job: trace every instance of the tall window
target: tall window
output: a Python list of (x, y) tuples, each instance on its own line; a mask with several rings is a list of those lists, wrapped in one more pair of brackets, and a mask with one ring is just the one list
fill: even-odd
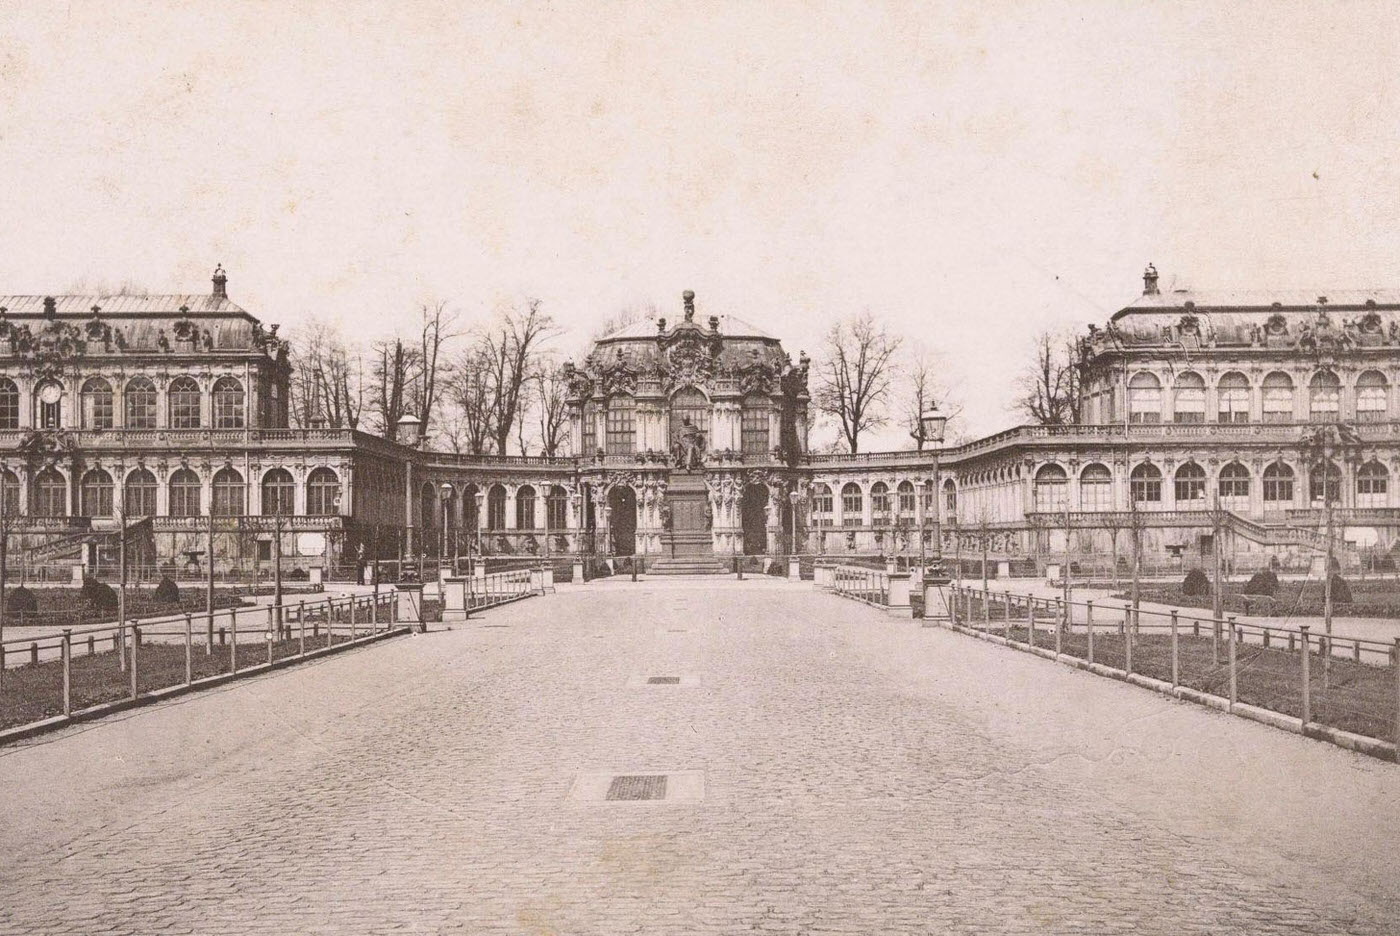
[(673, 444), (678, 438), (687, 419), (705, 435), (708, 443), (711, 428), (710, 409), (709, 401), (701, 391), (692, 387), (677, 390), (670, 399), (669, 424), (670, 440)]
[(1143, 463), (1134, 468), (1130, 475), (1130, 492), (1134, 503), (1141, 505), (1159, 504), (1162, 499), (1162, 478), (1160, 470), (1153, 464)]
[(307, 478), (307, 496), (306, 513), (311, 516), (332, 516), (338, 512), (337, 500), (341, 491), (338, 477), (332, 469), (322, 466), (313, 470)]
[(1238, 372), (1229, 372), (1221, 378), (1218, 385), (1218, 423), (1249, 423), (1250, 405), (1250, 387), (1247, 378)]
[(1285, 507), (1294, 501), (1294, 473), (1291, 467), (1281, 462), (1275, 462), (1265, 468), (1262, 478), (1262, 493), (1266, 508), (1272, 507), (1276, 508)]
[(1205, 498), (1206, 476), (1204, 469), (1194, 462), (1189, 462), (1178, 467), (1175, 475), (1174, 490), (1175, 498), (1179, 506), (1186, 508), (1199, 507), (1204, 505)]
[(124, 510), (128, 516), (152, 516), (156, 514), (157, 490), (157, 482), (155, 477), (148, 469), (138, 468), (130, 473), (125, 481), (124, 500)]
[(1310, 420), (1315, 421), (1335, 421), (1339, 414), (1340, 380), (1335, 374), (1329, 371), (1319, 371), (1313, 376), (1309, 389), (1309, 398)]
[(547, 528), (551, 530), (561, 530), (567, 528), (567, 516), (568, 494), (565, 488), (554, 484), (549, 490), (546, 500), (546, 514)]
[(18, 389), (15, 383), (8, 378), (0, 378), (0, 429), (17, 429), (19, 425), (19, 406), (20, 398)]
[(212, 390), (213, 426), (219, 429), (234, 429), (243, 428), (245, 423), (245, 394), (242, 384), (234, 377), (221, 377), (215, 383)]
[(35, 481), (35, 501), (32, 512), (36, 517), (59, 517), (67, 515), (68, 510), (66, 481), (61, 474), (51, 467), (47, 467), (38, 474)]
[(848, 525), (858, 526), (863, 524), (863, 495), (860, 487), (853, 482), (848, 482), (842, 489), (843, 515), (843, 524)]
[(170, 383), (167, 396), (168, 405), (169, 427), (175, 429), (195, 429), (200, 427), (200, 417), (201, 395), (197, 382), (189, 376), (179, 376)]
[(0, 508), (6, 516), (14, 517), (20, 514), (20, 484), (18, 476), (13, 471), (6, 469), (0, 469)]
[(266, 472), (263, 478), (261, 487), (262, 503), (262, 515), (267, 516), (292, 516), (295, 512), (295, 483), (290, 473), (284, 468), (273, 468)]
[(1378, 371), (1370, 370), (1360, 374), (1356, 384), (1356, 417), (1359, 422), (1375, 422), (1384, 421), (1387, 417), (1387, 408), (1388, 385), (1385, 376)]
[(955, 518), (957, 513), (957, 489), (955, 481), (950, 478), (944, 482), (945, 516), (950, 519)]
[(582, 450), (579, 454), (586, 458), (592, 458), (597, 450), (597, 441), (596, 422), (597, 412), (592, 403), (586, 403), (582, 409), (581, 443)]
[(1262, 414), (1264, 422), (1277, 423), (1291, 422), (1294, 418), (1293, 381), (1288, 375), (1281, 372), (1272, 372), (1265, 377), (1262, 383)]
[(37, 418), (37, 427), (43, 429), (57, 429), (62, 427), (62, 405), (63, 387), (57, 383), (50, 381), (40, 386), (36, 394)]
[(125, 427), (133, 429), (156, 429), (157, 409), (157, 393), (155, 385), (149, 378), (139, 376), (129, 380), (125, 390)]
[(1357, 506), (1362, 507), (1374, 508), (1386, 506), (1388, 485), (1388, 470), (1378, 462), (1373, 460), (1361, 466), (1357, 473), (1356, 482)]
[(1203, 423), (1205, 419), (1205, 384), (1203, 378), (1198, 374), (1188, 371), (1179, 375), (1175, 385), (1173, 419), (1175, 423)]
[(82, 404), (82, 428), (95, 429), (111, 429), (114, 424), (113, 401), (113, 392), (110, 384), (104, 378), (94, 377), (88, 379), (83, 385), (81, 392)]
[(1248, 469), (1237, 461), (1222, 467), (1218, 481), (1218, 495), (1222, 509), (1234, 510), (1247, 509), (1250, 490), (1250, 477)]
[(608, 404), (606, 416), (606, 454), (632, 454), (635, 449), (635, 402), (631, 396), (623, 394), (613, 397)]
[(505, 528), (506, 508), (506, 492), (504, 487), (498, 484), (490, 488), (487, 498), (487, 527), (491, 530), (501, 530)]
[(535, 489), (528, 484), (517, 488), (516, 499), (516, 528), (524, 530), (534, 529), (536, 512), (535, 508), (536, 494)]
[(741, 441), (743, 454), (766, 455), (771, 449), (769, 432), (770, 418), (770, 409), (767, 399), (755, 394), (744, 398), (742, 403), (741, 422)]
[(201, 515), (201, 481), (194, 471), (183, 467), (172, 474), (169, 481), (169, 500), (168, 507), (169, 515), (173, 517), (196, 517)]
[(1112, 490), (1112, 479), (1110, 469), (1102, 464), (1090, 464), (1083, 469), (1080, 478), (1080, 501), (1081, 511), (1104, 511), (1111, 510), (1113, 501)]
[(226, 517), (243, 516), (246, 512), (246, 499), (244, 479), (238, 471), (232, 468), (224, 468), (214, 475), (212, 487), (212, 515)]
[(872, 513), (872, 518), (874, 526), (882, 526), (890, 524), (890, 496), (888, 486), (883, 482), (877, 482), (871, 487), (870, 494)]
[(900, 483), (897, 488), (896, 517), (912, 519), (916, 513), (916, 495), (914, 485), (907, 480)]
[(1147, 372), (1139, 372), (1131, 378), (1128, 389), (1129, 421), (1138, 424), (1157, 423), (1161, 422), (1161, 386), (1157, 376)]
[(1048, 464), (1041, 467), (1036, 473), (1033, 484), (1035, 510), (1042, 513), (1051, 512), (1063, 512), (1068, 504), (1068, 481), (1066, 471), (1058, 464)]
[(834, 498), (831, 489), (827, 484), (820, 483), (813, 485), (811, 491), (811, 512), (814, 525), (820, 527), (829, 527), (833, 525)]
[(1331, 461), (1314, 463), (1309, 469), (1309, 498), (1316, 505), (1324, 504), (1324, 497), (1336, 504), (1340, 498), (1341, 488), (1341, 472), (1337, 465)]
[(109, 473), (101, 469), (92, 469), (85, 473), (80, 482), (79, 498), (81, 515), (87, 517), (108, 517), (114, 514), (113, 495), (113, 480)]

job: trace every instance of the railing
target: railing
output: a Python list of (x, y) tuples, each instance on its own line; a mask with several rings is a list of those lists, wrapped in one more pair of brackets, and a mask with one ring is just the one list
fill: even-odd
[(1313, 632), (1309, 627), (1244, 622), (1176, 609), (1169, 611), (1134, 610), (1131, 604), (1053, 599), (955, 585), (950, 589), (949, 608), (954, 627), (1000, 636), (1009, 643), (1034, 648), (1120, 674), (1154, 679), (1182, 697), (1218, 704), (1231, 712), (1243, 704), (1297, 718), (1305, 735), (1320, 727), (1378, 741), (1387, 757), (1400, 753), (1400, 637), (1387, 641)]
[(506, 603), (539, 592), (542, 587), (542, 576), (538, 570), (520, 569), (488, 574), (468, 580), (467, 599), (471, 610), (487, 608)]
[(833, 575), (831, 589), (836, 594), (874, 605), (884, 607), (889, 605), (890, 587), (890, 574), (883, 570), (856, 566), (838, 565), (832, 568)]
[(389, 590), (380, 594), (288, 601), (279, 606), (248, 606), (151, 618), (84, 628), (46, 629), (42, 635), (9, 638), (0, 643), (0, 729), (56, 717), (68, 718), (92, 707), (144, 696), (215, 677), (264, 668), (347, 644), (363, 642), (398, 628), (396, 592)]

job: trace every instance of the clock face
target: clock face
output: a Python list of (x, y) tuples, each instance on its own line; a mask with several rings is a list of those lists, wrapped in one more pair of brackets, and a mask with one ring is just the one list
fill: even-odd
[(60, 401), (62, 394), (61, 388), (55, 384), (48, 384), (41, 389), (39, 396), (41, 402), (47, 404), (53, 404)]

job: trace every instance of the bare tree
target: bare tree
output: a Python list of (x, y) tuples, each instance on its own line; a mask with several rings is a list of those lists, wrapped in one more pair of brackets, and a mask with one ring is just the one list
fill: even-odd
[(479, 338), (456, 359), (446, 384), (446, 394), (461, 427), (461, 446), (467, 453), (480, 454), (487, 452), (496, 436), (493, 420), (495, 410), (490, 379), (491, 361), (482, 342)]
[(916, 443), (916, 448), (921, 451), (928, 442), (921, 417), (927, 410), (938, 409), (950, 422), (961, 414), (963, 407), (951, 401), (948, 389), (936, 379), (932, 361), (926, 353), (914, 354), (902, 369), (907, 392), (904, 402), (903, 420), (910, 436)]
[(372, 374), (371, 406), (375, 427), (383, 438), (393, 442), (396, 438), (398, 422), (408, 412), (410, 387), (415, 378), (419, 364), (416, 349), (405, 346), (402, 340), (398, 338), (377, 343), (375, 347)]
[(1017, 382), (1022, 394), (1017, 403), (1019, 411), (1036, 423), (1042, 425), (1068, 425), (1078, 423), (1080, 414), (1078, 351), (1073, 338), (1047, 331), (1036, 336), (1034, 357)]
[(481, 336), (481, 363), (485, 368), (486, 389), (490, 400), (491, 425), (497, 452), (504, 455), (522, 409), (522, 403), (527, 403), (528, 385), (536, 373), (537, 358), (544, 345), (556, 332), (551, 318), (541, 311), (541, 302), (535, 298), (527, 301), (524, 311), (515, 307), (501, 313), (498, 323)]
[(890, 335), (884, 327), (877, 324), (872, 314), (867, 312), (851, 319), (834, 324), (825, 338), (824, 359), (818, 368), (813, 402), (818, 410), (836, 419), (851, 453), (857, 453), (861, 433), (885, 424), (888, 419), (882, 410), (888, 397), (895, 355), (900, 345), (900, 339)]
[(535, 399), (539, 420), (539, 426), (542, 454), (551, 457), (561, 454), (560, 449), (567, 444), (566, 424), (567, 420), (567, 384), (561, 369), (554, 360), (545, 360), (542, 364), (536, 377)]
[(348, 347), (336, 327), (314, 318), (307, 326), (292, 336), (292, 371), (290, 385), (291, 417), (299, 427), (324, 425), (335, 428), (357, 428), (363, 408), (363, 365), (359, 352)]
[(412, 409), (422, 422), (421, 431), (424, 438), (428, 435), (440, 397), (440, 365), (444, 344), (458, 335), (453, 329), (457, 322), (456, 314), (446, 311), (446, 302), (438, 302), (433, 305), (422, 305), (421, 310), (421, 323), (417, 356), (419, 364), (411, 393)]

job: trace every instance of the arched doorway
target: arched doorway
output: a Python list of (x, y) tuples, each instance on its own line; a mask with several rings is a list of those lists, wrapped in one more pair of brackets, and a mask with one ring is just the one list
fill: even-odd
[(612, 551), (614, 555), (629, 556), (635, 554), (636, 510), (636, 499), (634, 491), (626, 485), (616, 485), (608, 493), (609, 519), (612, 536)]
[(745, 487), (741, 504), (741, 514), (744, 551), (744, 555), (764, 555), (767, 551), (767, 507), (769, 496), (768, 487), (763, 484), (750, 484)]

